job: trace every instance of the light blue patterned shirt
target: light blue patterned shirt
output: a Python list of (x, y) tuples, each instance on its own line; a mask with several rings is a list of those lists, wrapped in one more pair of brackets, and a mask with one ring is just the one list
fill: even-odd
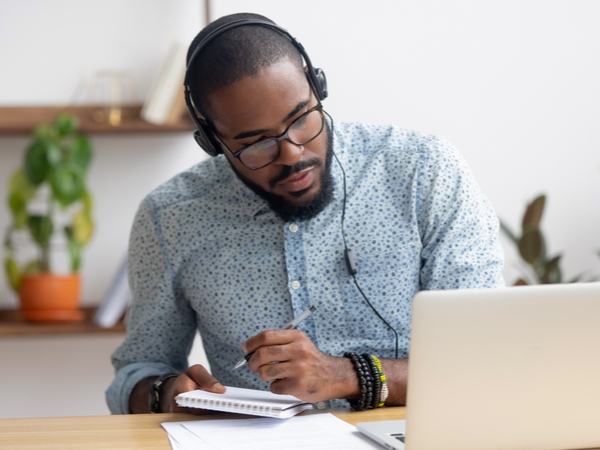
[[(366, 352), (386, 359), (395, 357), (395, 335), (371, 310), (349, 274), (344, 258), (341, 223), (344, 198), (342, 170), (333, 158), (334, 200), (315, 218), (306, 222), (286, 223), (237, 178), (222, 154), (193, 166), (153, 191), (140, 206), (132, 229), (129, 251), (129, 273), (133, 299), (126, 339), (111, 356), (117, 374), (106, 395), (111, 413), (128, 413), (128, 397), (135, 384), (144, 378), (168, 372), (184, 372), (196, 329), (200, 334), (214, 376), (224, 385), (268, 390), (268, 384), (244, 367), (233, 372), (232, 367), (243, 356), (242, 343), (265, 329), (277, 329), (313, 304), (318, 310), (299, 326), (322, 352), (340, 357), (346, 351)], [(356, 281), (372, 305), (399, 334), (399, 358), (408, 357), (412, 298), (418, 290), (494, 287), (504, 286), (501, 274), (503, 254), (498, 238), (498, 221), (488, 201), (483, 196), (460, 154), (444, 139), (394, 127), (344, 123), (335, 125), (334, 149), (346, 173), (347, 193), (344, 229), (348, 247), (352, 249), (358, 270)]]

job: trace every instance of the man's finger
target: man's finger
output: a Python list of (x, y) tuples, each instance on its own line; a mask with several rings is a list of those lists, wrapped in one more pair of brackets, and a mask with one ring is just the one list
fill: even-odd
[[(227, 390), (223, 385), (202, 366), (200, 365), (194, 365), (187, 370), (186, 373), (191, 380), (196, 384), (198, 388), (209, 392), (218, 393), (223, 393)], [(196, 388), (195, 386), (191, 390)]]
[(283, 345), (288, 344), (295, 340), (299, 339), (305, 335), (301, 330), (266, 330), (248, 339), (244, 344), (242, 348), (245, 353), (249, 353), (253, 352), (260, 347), (272, 345)]

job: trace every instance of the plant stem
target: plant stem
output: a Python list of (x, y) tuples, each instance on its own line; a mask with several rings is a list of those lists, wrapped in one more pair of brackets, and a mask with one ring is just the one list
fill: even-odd
[[(47, 243), (41, 246), (41, 257), (40, 261), (41, 265), (41, 271), (47, 272), (51, 272), (50, 259), (50, 247), (51, 235)], [(53, 202), (52, 193), (50, 193), (48, 197), (48, 218), (51, 223), (53, 216), (54, 205)]]

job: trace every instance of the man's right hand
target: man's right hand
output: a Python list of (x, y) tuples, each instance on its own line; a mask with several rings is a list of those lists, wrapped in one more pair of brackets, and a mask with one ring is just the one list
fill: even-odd
[[(197, 408), (183, 408), (178, 406), (175, 401), (175, 397), (181, 393), (199, 389), (210, 392), (217, 393), (224, 393), (227, 389), (222, 385), (201, 365), (194, 365), (189, 368), (183, 373), (176, 377), (167, 379), (161, 386), (159, 395), (161, 407), (161, 411), (166, 413), (177, 412), (191, 413), (197, 415), (205, 414), (212, 411), (209, 411)], [(150, 388), (156, 377), (149, 377), (137, 383), (131, 394), (129, 400), (129, 408), (132, 413), (149, 413), (149, 402)]]

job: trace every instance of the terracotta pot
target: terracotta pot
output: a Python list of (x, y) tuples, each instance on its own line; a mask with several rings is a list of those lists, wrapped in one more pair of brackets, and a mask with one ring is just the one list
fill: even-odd
[(25, 320), (34, 321), (78, 321), (84, 319), (84, 314), (79, 308), (81, 285), (80, 277), (76, 274), (68, 275), (58, 275), (50, 273), (42, 273), (33, 275), (23, 275), (19, 292), (21, 307)]

